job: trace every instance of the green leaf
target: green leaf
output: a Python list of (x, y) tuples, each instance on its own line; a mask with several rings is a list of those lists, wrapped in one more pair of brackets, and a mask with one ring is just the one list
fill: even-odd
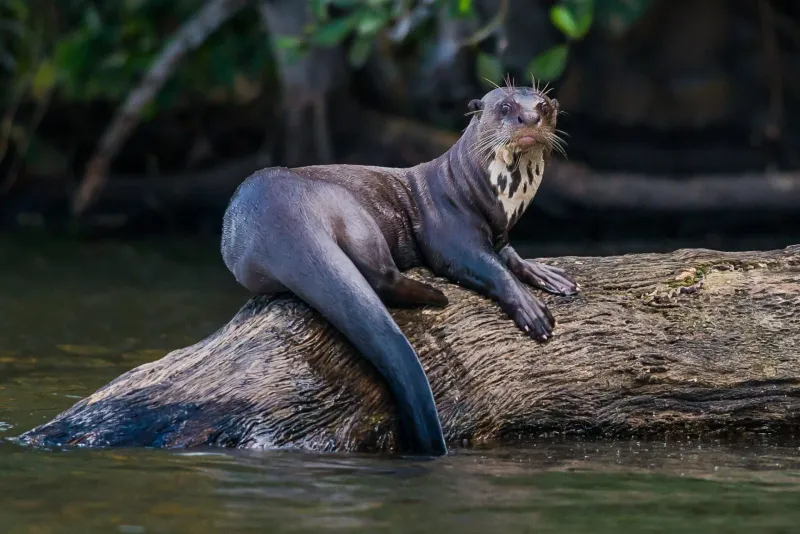
[(501, 62), (495, 57), (485, 53), (479, 52), (476, 61), (476, 70), (478, 75), (483, 81), (487, 80), (498, 84), (501, 82), (503, 75), (503, 68)]
[(593, 19), (593, 10), (590, 6), (578, 12), (577, 19), (577, 31), (574, 39), (581, 39), (587, 34), (591, 27)]
[(89, 51), (89, 43), (79, 32), (75, 32), (60, 39), (55, 46), (54, 57), (55, 62), (59, 69), (66, 73), (73, 74), (78, 72), (85, 65)]
[(359, 35), (365, 35), (374, 34), (383, 27), (389, 18), (386, 13), (381, 14), (372, 12), (367, 12), (359, 18), (357, 27)]
[(571, 37), (573, 35), (577, 33), (577, 23), (574, 19), (570, 10), (561, 5), (556, 5), (551, 8), (550, 15), (551, 22), (564, 34)]
[(292, 49), (298, 48), (302, 45), (302, 41), (299, 37), (293, 36), (277, 36), (275, 43), (278, 48), (287, 50)]
[(530, 64), (528, 70), (532, 72), (535, 78), (545, 81), (552, 81), (560, 77), (564, 70), (567, 62), (569, 49), (568, 45), (564, 44), (553, 47), (547, 51), (538, 55)]
[(348, 58), (350, 63), (354, 68), (358, 68), (362, 67), (368, 58), (372, 48), (373, 38), (370, 36), (362, 36), (355, 40), (349, 51)]
[(31, 86), (32, 91), (35, 98), (40, 99), (49, 91), (54, 87), (57, 79), (57, 70), (53, 61), (48, 59), (41, 62), (33, 78)]
[(553, 6), (550, 11), (551, 22), (565, 35), (572, 40), (578, 40), (584, 37), (591, 27), (593, 16), (593, 2), (585, 0), (581, 1), (574, 1)]
[(457, 18), (463, 18), (468, 16), (472, 14), (473, 6), (473, 0), (450, 0), (449, 5), (448, 12), (450, 16)]
[(332, 20), (320, 28), (312, 37), (312, 41), (317, 44), (324, 46), (332, 46), (338, 44), (345, 39), (350, 32), (354, 29), (359, 20), (358, 16), (354, 14)]
[(328, 14), (327, 5), (325, 0), (310, 0), (311, 4), (311, 10), (314, 16), (319, 19), (324, 20), (326, 19)]

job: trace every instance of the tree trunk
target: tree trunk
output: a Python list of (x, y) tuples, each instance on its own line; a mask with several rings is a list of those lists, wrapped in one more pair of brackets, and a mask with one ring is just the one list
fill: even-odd
[[(563, 257), (545, 261), (564, 267), (578, 278), (583, 291), (578, 297), (544, 297), (558, 321), (553, 341), (540, 345), (526, 337), (495, 304), (463, 288), (445, 283), (421, 269), (410, 274), (442, 289), (451, 301), (445, 309), (392, 310), (395, 318), (418, 352), (432, 385), (446, 436), (451, 445), (499, 442), (551, 433), (608, 437), (690, 437), (752, 432), (788, 433), (800, 429), (800, 313), (800, 245), (777, 251), (736, 253), (695, 250), (598, 258)], [(228, 324), (203, 341), (128, 372), (46, 424), (23, 435), (23, 442), (54, 445), (187, 447), (204, 445), (254, 448), (291, 447), (313, 450), (394, 450), (395, 420), (390, 398), (376, 374), (322, 318), (294, 297), (252, 298)]]

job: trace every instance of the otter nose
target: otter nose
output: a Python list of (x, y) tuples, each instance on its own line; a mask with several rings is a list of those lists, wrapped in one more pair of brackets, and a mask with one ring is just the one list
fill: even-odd
[(531, 111), (523, 111), (520, 113), (519, 120), (521, 123), (530, 126), (537, 126), (541, 121), (541, 117), (537, 110)]

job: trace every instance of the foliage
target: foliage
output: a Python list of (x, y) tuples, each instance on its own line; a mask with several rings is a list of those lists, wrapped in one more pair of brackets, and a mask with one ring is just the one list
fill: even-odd
[[(41, 99), (52, 90), (57, 90), (62, 98), (79, 101), (105, 100), (120, 101), (147, 68), (172, 31), (198, 8), (200, 0), (61, 0), (0, 0), (0, 79), (14, 88), (5, 97), (20, 91), (35, 99)], [(304, 35), (279, 40), (279, 46), (301, 52), (308, 45), (337, 46), (347, 43), (349, 59), (354, 67), (361, 66), (367, 59), (380, 32), (389, 33), (397, 40), (420, 37), (419, 31), (445, 8), (449, 17), (475, 17), (473, 0), (297, 0), (309, 2), (316, 19)], [(174, 104), (178, 95), (195, 87), (210, 93), (216, 89), (231, 90), (240, 77), (258, 81), (268, 69), (271, 56), (258, 17), (247, 16), (236, 19), (211, 37), (207, 43), (188, 58), (159, 97), (158, 109)], [(594, 23), (599, 23), (614, 33), (624, 32), (649, 6), (650, 0), (560, 0), (549, 10), (552, 23), (567, 40), (531, 59), (529, 70), (539, 78), (550, 81), (561, 75), (568, 61), (571, 45), (585, 37)], [(500, 58), (476, 50), (477, 71), (493, 81), (499, 81), (505, 68)]]
[[(149, 67), (174, 30), (197, 11), (202, 2), (195, 0), (70, 0), (0, 0), (0, 83), (12, 90), (0, 93), (0, 108), (5, 112), (0, 128), (0, 164), (12, 144), (18, 155), (27, 159), (27, 164), (45, 159), (36, 155), (44, 151), (49, 154), (48, 161), (55, 161), (51, 149), (32, 135), (53, 93), (65, 102), (91, 102), (104, 101), (115, 104), (123, 100)], [(159, 94), (157, 100), (145, 110), (148, 116), (190, 99), (245, 98), (253, 94), (252, 86), (257, 85), (269, 71), (271, 56), (262, 25), (256, 16), (235, 18), (185, 59)], [(24, 121), (18, 116), (21, 102), (38, 102), (34, 120)], [(0, 179), (0, 194), (5, 187)]]
[[(349, 57), (354, 68), (362, 65), (367, 58), (377, 35), (381, 32), (397, 32), (400, 27), (419, 26), (433, 18), (444, 8), (451, 17), (475, 17), (473, 0), (428, 0), (415, 3), (391, 0), (310, 0), (318, 22), (308, 28), (306, 35), (282, 42), (282, 46), (300, 51), (311, 44), (326, 46), (340, 45), (349, 39)], [(551, 81), (561, 76), (567, 64), (571, 45), (585, 37), (595, 22), (599, 23), (604, 29), (616, 35), (624, 34), (646, 11), (653, 0), (559, 0), (549, 11), (551, 23), (564, 37), (567, 42), (556, 45), (533, 58), (527, 68), (538, 80)], [(492, 82), (500, 82), (505, 70), (502, 59), (478, 50), (475, 55), (477, 75)], [(331, 16), (333, 10), (339, 15)]]
[[(198, 0), (175, 0), (169, 3), (158, 0), (67, 0), (55, 3), (37, 0), (32, 3), (50, 4), (41, 10), (49, 12), (48, 23), (39, 23), (41, 11), (34, 17), (29, 14), (35, 10), (28, 0), (0, 0), (6, 5), (0, 18), (0, 28), (11, 25), (18, 29), (23, 46), (13, 50), (5, 48), (0, 51), (0, 64), (12, 67), (4, 73), (15, 79), (23, 78), (31, 60), (35, 61), (37, 70), (33, 91), (34, 96), (52, 88), (58, 89), (63, 98), (76, 101), (121, 100), (146, 70), (173, 30), (196, 11), (199, 5)], [(170, 87), (163, 94), (160, 104), (164, 106), (174, 102), (177, 87), (212, 89), (219, 87), (232, 88), (240, 75), (260, 80), (270, 57), (262, 27), (250, 19), (242, 17), (213, 36), (179, 68)], [(34, 48), (38, 51), (34, 59), (29, 58)]]
[[(64, 101), (83, 102), (98, 101), (121, 102), (151, 64), (174, 30), (200, 8), (202, 0), (42, 0), (0, 0), (0, 81), (6, 89), (0, 96), (4, 116), (0, 124), (0, 163), (5, 158), (8, 147), (13, 143), (19, 155), (43, 149), (41, 143), (31, 135), (54, 94)], [(310, 46), (345, 46), (352, 66), (356, 69), (365, 63), (380, 37), (402, 46), (411, 42), (424, 45), (433, 37), (437, 18), (444, 14), (452, 19), (477, 19), (475, 0), (296, 0), (309, 2), (314, 16), (303, 35), (277, 39), (278, 46), (299, 55)], [(150, 115), (190, 99), (251, 98), (272, 71), (272, 55), (262, 22), (249, 7), (242, 16), (235, 17), (183, 61), (145, 113)], [(547, 81), (559, 78), (567, 65), (573, 45), (584, 38), (596, 24), (616, 35), (625, 32), (648, 8), (652, 0), (558, 0), (550, 7), (550, 21), (565, 40), (531, 59), (528, 70), (539, 79)], [(470, 40), (457, 44), (473, 51), (478, 76), (499, 83), (506, 69), (502, 56), (493, 55), (480, 46), (499, 19), (487, 25)], [(33, 102), (38, 107), (23, 125), (17, 115), (21, 102)]]

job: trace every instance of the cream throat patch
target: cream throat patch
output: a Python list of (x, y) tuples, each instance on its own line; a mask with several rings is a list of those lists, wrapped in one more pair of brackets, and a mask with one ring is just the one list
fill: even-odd
[(517, 222), (532, 201), (541, 183), (544, 167), (543, 147), (521, 153), (515, 153), (504, 146), (496, 150), (489, 166), (490, 183), (502, 206), (507, 218), (507, 227), (509, 228)]

